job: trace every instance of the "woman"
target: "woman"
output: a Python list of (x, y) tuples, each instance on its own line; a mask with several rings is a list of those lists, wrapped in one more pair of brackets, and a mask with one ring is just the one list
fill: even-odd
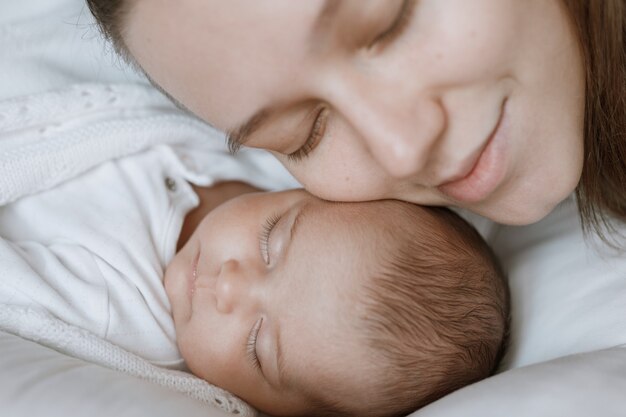
[(289, 0), (245, 1), (209, 1), (87, 0), (92, 11), (119, 51), (135, 62), (176, 101), (214, 126), (229, 132), (232, 149), (243, 145), (268, 149), (314, 194), (332, 200), (362, 200), (396, 198), (423, 204), (459, 206), (504, 224), (529, 224), (542, 218), (576, 189), (583, 224), (601, 230), (609, 215), (626, 219), (625, 58), (624, 38), (626, 9), (624, 0), (589, 1), (585, 0), (392, 0), (353, 1), (321, 0), (295, 3)]

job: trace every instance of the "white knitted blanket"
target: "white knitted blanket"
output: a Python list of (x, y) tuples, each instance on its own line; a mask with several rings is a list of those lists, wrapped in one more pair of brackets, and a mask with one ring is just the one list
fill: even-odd
[[(83, 84), (59, 91), (0, 101), (0, 206), (9, 203), (23, 196), (47, 189), (76, 176), (104, 161), (133, 153), (156, 144), (216, 140), (223, 140), (221, 134), (203, 123), (182, 113), (151, 88), (137, 84), (119, 85), (105, 85)], [(0, 329), (52, 348), (63, 353), (144, 379), (185, 394), (226, 411), (244, 416), (255, 416), (255, 411), (242, 401), (223, 390), (187, 373), (159, 368), (91, 333), (61, 321), (42, 311), (3, 304), (0, 308)], [(2, 244), (0, 251), (0, 280), (5, 273), (34, 273), (30, 270), (16, 271), (1, 261), (8, 255), (1, 252), (7, 246)]]
[(10, 99), (0, 102), (0, 206), (13, 201), (19, 197), (47, 189), (76, 176), (104, 161), (130, 154), (160, 143), (177, 143), (207, 140), (223, 140), (220, 133), (201, 122), (182, 113), (160, 94), (149, 87), (138, 84), (116, 84), (110, 85), (78, 84), (66, 89)]

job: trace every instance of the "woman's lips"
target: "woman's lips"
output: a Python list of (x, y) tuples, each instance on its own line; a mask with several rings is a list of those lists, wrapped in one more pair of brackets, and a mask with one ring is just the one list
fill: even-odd
[(485, 199), (495, 190), (502, 180), (506, 171), (506, 103), (506, 99), (502, 105), (500, 117), (493, 131), (487, 140), (486, 145), (477, 158), (475, 163), (466, 176), (443, 184), (437, 187), (439, 191), (457, 201), (464, 203), (476, 203)]

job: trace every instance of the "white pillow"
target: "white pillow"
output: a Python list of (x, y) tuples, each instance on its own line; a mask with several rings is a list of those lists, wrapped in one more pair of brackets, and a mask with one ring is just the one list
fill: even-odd
[(620, 253), (611, 249), (594, 235), (583, 238), (575, 202), (572, 197), (559, 205), (556, 210), (543, 220), (533, 225), (521, 227), (499, 226), (489, 240), (499, 256), (508, 275), (512, 298), (511, 344), (503, 364), (503, 370), (535, 363), (571, 354), (612, 347), (626, 343), (626, 251)]
[(29, 417), (33, 416), (60, 417), (86, 416), (93, 417), (157, 417), (174, 416), (197, 417), (232, 417), (232, 415), (176, 392), (103, 367), (70, 357), (38, 344), (4, 332), (0, 332), (0, 415), (7, 417)]
[(609, 417), (624, 417), (626, 408), (626, 348), (615, 348), (559, 358), (551, 361), (510, 370), (457, 391), (412, 414), (411, 417), (584, 417), (596, 416)]

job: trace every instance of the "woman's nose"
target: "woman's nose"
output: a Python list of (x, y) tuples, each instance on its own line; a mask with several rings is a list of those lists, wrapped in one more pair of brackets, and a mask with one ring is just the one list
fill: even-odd
[(435, 100), (423, 100), (416, 105), (397, 106), (386, 108), (372, 103), (369, 117), (363, 122), (360, 134), (372, 156), (389, 175), (395, 178), (402, 179), (418, 175), (430, 161), (433, 147), (443, 131), (445, 122), (445, 117), (441, 108)]
[(444, 110), (437, 98), (415, 92), (397, 91), (397, 89), (381, 88), (376, 91), (374, 86), (361, 86), (343, 106), (350, 123), (354, 128), (371, 155), (390, 176), (401, 179), (415, 176), (423, 170), (431, 159), (434, 146), (445, 130), (446, 118)]
[(253, 270), (253, 268), (247, 268), (241, 263), (236, 260), (231, 259), (224, 262), (222, 265), (215, 284), (215, 291), (218, 311), (224, 314), (229, 314), (241, 306), (252, 307), (257, 303), (259, 294), (258, 277), (258, 272)]

